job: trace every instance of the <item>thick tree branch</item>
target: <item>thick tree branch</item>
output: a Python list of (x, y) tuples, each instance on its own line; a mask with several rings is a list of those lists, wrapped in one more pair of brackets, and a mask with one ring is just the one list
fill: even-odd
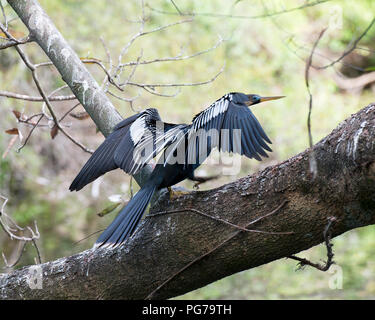
[[(271, 166), (260, 172), (213, 190), (191, 193), (170, 203), (167, 196), (153, 207), (153, 212), (183, 210), (178, 213), (146, 218), (134, 236), (124, 245), (114, 250), (102, 249), (94, 251), (88, 250), (75, 255), (39, 265), (42, 276), (42, 289), (30, 289), (29, 282), (34, 267), (27, 267), (0, 276), (0, 299), (86, 299), (91, 298), (114, 299), (143, 299), (149, 296), (156, 299), (169, 298), (185, 293), (237, 272), (258, 266), (281, 258), (290, 256), (324, 241), (323, 232), (327, 225), (327, 218), (334, 216), (336, 220), (330, 229), (332, 238), (352, 229), (375, 223), (375, 142), (375, 104), (371, 104), (342, 123), (329, 135), (314, 146), (319, 173), (313, 181), (309, 170), (309, 149), (275, 166)], [(265, 234), (241, 231), (231, 226), (200, 215), (184, 212), (183, 208), (192, 208), (243, 227), (257, 220), (252, 228), (272, 232), (295, 232), (292, 234)], [(257, 221), (286, 202), (288, 202), (272, 216)]]

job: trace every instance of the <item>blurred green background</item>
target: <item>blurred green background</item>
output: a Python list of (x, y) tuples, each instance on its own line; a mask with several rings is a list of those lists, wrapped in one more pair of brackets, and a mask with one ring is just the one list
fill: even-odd
[[(282, 161), (308, 148), (307, 120), (308, 98), (304, 77), (305, 64), (315, 40), (322, 28), (328, 28), (317, 49), (313, 65), (324, 65), (340, 56), (367, 27), (374, 17), (375, 2), (371, 0), (321, 1), (322, 3), (283, 13), (279, 12), (313, 3), (313, 1), (175, 1), (181, 11), (199, 13), (192, 20), (137, 38), (122, 59), (123, 63), (134, 61), (142, 54), (142, 60), (191, 55), (212, 48), (208, 52), (189, 59), (141, 65), (136, 68), (133, 81), (140, 83), (192, 83), (210, 80), (224, 65), (224, 70), (215, 81), (199, 86), (184, 86), (180, 88), (155, 88), (156, 92), (176, 97), (165, 97), (154, 95), (134, 86), (127, 86), (123, 97), (137, 97), (132, 106), (136, 111), (150, 106), (158, 108), (162, 118), (168, 122), (189, 122), (194, 115), (227, 92), (235, 91), (265, 95), (287, 95), (285, 99), (254, 107), (254, 112), (273, 141), (273, 154), (262, 162), (242, 158), (241, 173), (235, 176), (226, 176), (201, 186), (202, 190), (218, 186)], [(117, 170), (108, 174), (98, 182), (77, 193), (70, 193), (67, 188), (89, 156), (59, 133), (52, 141), (49, 128), (36, 129), (27, 145), (17, 154), (18, 141), (0, 162), (0, 194), (10, 199), (5, 210), (20, 226), (32, 225), (36, 220), (41, 236), (37, 242), (43, 261), (74, 254), (92, 246), (98, 234), (76, 243), (108, 225), (115, 213), (100, 218), (96, 214), (111, 204), (114, 195), (124, 195), (125, 201), (130, 195), (130, 178)], [(221, 280), (178, 298), (201, 299), (370, 299), (375, 298), (375, 229), (371, 226), (349, 232), (333, 240), (336, 265), (325, 273), (307, 268), (297, 271), (295, 261), (283, 259)], [(108, 57), (102, 39), (115, 64), (122, 49), (139, 30), (142, 11), (141, 1), (39, 0), (41, 4), (63, 35), (81, 58), (98, 58), (109, 68)], [(361, 87), (345, 89), (341, 80), (353, 80), (375, 67), (375, 26), (363, 37), (357, 48), (332, 68), (321, 70), (310, 69), (310, 83), (313, 96), (312, 131), (314, 143), (330, 133), (344, 119), (374, 101), (375, 86), (370, 83)], [(0, 90), (37, 95), (31, 76), (13, 48), (0, 51)], [(31, 127), (17, 123), (11, 110), (17, 110), (29, 116), (40, 111), (43, 104), (0, 97), (0, 155), (4, 154), (12, 137), (3, 131), (16, 127), (26, 136)], [(171, 1), (145, 2), (144, 13), (147, 19), (144, 27), (145, 31), (190, 18), (178, 15)], [(104, 139), (90, 119), (78, 120), (68, 116), (65, 122), (68, 131), (81, 142), (93, 149)], [(43, 86), (50, 92), (64, 84), (54, 67), (47, 67), (39, 72)], [(19, 242), (11, 241), (1, 230), (0, 235), (0, 248), (11, 263), (18, 255)], [(43, 62), (48, 60), (35, 43), (23, 46), (33, 62)], [(322, 244), (299, 254), (315, 261), (326, 258)], [(33, 263), (36, 255), (32, 245), (28, 244), (16, 268)], [(109, 96), (120, 113), (125, 117), (134, 113), (129, 103)], [(74, 101), (54, 103), (56, 113), (61, 116), (74, 105)], [(13, 34), (26, 35), (26, 31), (20, 20), (12, 19), (10, 25)], [(100, 84), (105, 76), (98, 66), (90, 64), (88, 67)], [(199, 172), (208, 175), (220, 169), (205, 164)], [(16, 18), (15, 13), (3, 2), (8, 18)], [(122, 74), (124, 80), (133, 72), (129, 66)], [(192, 182), (183, 182), (185, 188), (192, 188)], [(217, 48), (213, 48), (220, 39), (224, 40)], [(3, 272), (10, 271), (0, 262)], [(264, 13), (279, 13), (264, 17)]]

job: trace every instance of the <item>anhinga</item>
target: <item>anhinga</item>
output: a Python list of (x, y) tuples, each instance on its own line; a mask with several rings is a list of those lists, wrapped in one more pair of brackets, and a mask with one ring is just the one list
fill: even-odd
[[(78, 191), (86, 185), (107, 172), (119, 168), (129, 174), (134, 175), (160, 152), (161, 155), (148, 180), (129, 202), (100, 236), (94, 246), (115, 246), (124, 242), (135, 230), (155, 190), (175, 185), (183, 180), (188, 179), (201, 182), (205, 180), (194, 175), (194, 170), (201, 165), (215, 146), (221, 151), (236, 153), (261, 161), (261, 156), (267, 157), (266, 151), (273, 151), (268, 146), (271, 142), (253, 113), (248, 107), (266, 101), (282, 98), (284, 96), (264, 97), (255, 94), (229, 93), (219, 99), (194, 117), (191, 124), (172, 124), (162, 122), (157, 110), (152, 108), (147, 109), (120, 122), (91, 156), (72, 183), (69, 189)], [(221, 134), (226, 131), (226, 136)]]

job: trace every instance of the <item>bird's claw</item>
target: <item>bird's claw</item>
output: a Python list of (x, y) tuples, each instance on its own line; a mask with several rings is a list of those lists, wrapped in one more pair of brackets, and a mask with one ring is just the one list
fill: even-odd
[(199, 190), (199, 185), (203, 182), (196, 182), (193, 186), (193, 187), (195, 190)]

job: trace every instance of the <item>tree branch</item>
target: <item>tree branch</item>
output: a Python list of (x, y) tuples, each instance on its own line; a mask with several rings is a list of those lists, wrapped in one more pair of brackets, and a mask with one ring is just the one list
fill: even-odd
[(43, 50), (53, 63), (74, 94), (85, 108), (97, 126), (104, 135), (108, 134), (113, 126), (122, 119), (110, 101), (102, 91), (95, 80), (88, 71), (77, 55), (65, 40), (36, 0), (26, 1), (9, 0), (8, 2), (29, 30), (31, 36)]
[[(42, 289), (31, 289), (28, 284), (32, 269), (27, 267), (0, 276), (0, 299), (144, 299), (148, 297), (155, 299), (163, 299), (180, 295), (232, 274), (292, 255), (325, 241), (323, 231), (327, 226), (327, 218), (334, 216), (336, 220), (331, 226), (332, 238), (352, 229), (375, 223), (375, 201), (373, 197), (375, 186), (375, 104), (371, 104), (343, 122), (329, 135), (313, 146), (320, 174), (313, 180), (309, 174), (309, 149), (277, 165), (269, 167), (262, 171), (213, 190), (191, 193), (170, 202), (166, 196), (157, 202), (151, 210), (155, 212), (182, 210), (178, 213), (147, 217), (133, 237), (125, 244), (115, 249), (88, 250), (78, 254), (39, 265), (42, 276)], [(250, 222), (257, 221), (256, 229), (272, 232), (293, 232), (293, 234), (266, 234), (251, 232), (243, 232), (231, 226), (197, 214), (184, 214), (184, 208), (192, 208), (245, 228)], [(276, 213), (266, 219), (260, 219), (276, 209)], [(286, 206), (278, 207), (286, 201)]]
[[(68, 44), (39, 4), (37, 0), (22, 1), (12, 0), (7, 1), (21, 19), (30, 32), (30, 36), (43, 50), (57, 69), (66, 83), (69, 87), (93, 120), (101, 132), (106, 136), (110, 133), (112, 129), (122, 118), (98, 84), (86, 68), (81, 60)], [(150, 167), (146, 166), (135, 178), (140, 185), (148, 179), (147, 178), (151, 171)]]
[[(2, 96), (10, 98), (22, 100), (34, 102), (41, 102), (43, 101), (43, 97), (37, 96), (32, 96), (15, 93), (6, 91), (0, 91), (0, 96)], [(50, 102), (51, 101), (60, 101), (73, 100), (77, 99), (75, 95), (70, 95), (66, 96), (59, 96), (49, 97)]]

